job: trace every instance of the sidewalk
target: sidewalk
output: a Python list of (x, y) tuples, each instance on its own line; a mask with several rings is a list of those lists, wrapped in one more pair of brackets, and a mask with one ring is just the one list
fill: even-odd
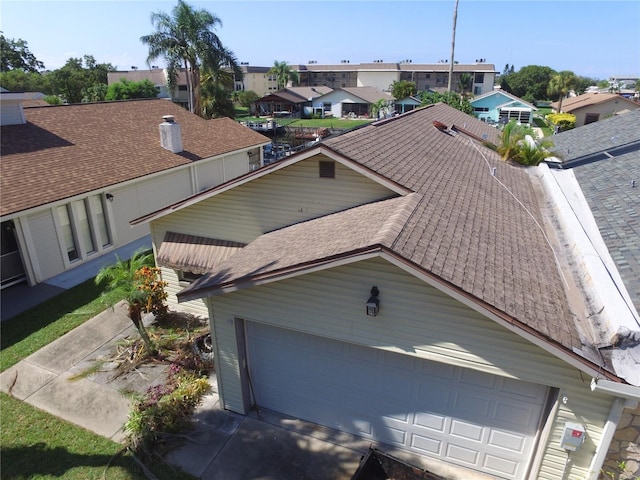
[[(216, 379), (211, 377), (212, 388), (193, 414), (193, 430), (186, 432), (184, 445), (165, 456), (168, 462), (199, 478), (217, 480), (245, 480), (254, 479), (271, 480), (316, 479), (349, 480), (369, 446), (367, 441), (323, 427), (263, 411), (246, 416), (224, 410), (220, 404)], [(166, 365), (141, 366), (133, 375), (114, 380), (108, 364), (103, 365), (103, 371), (77, 380), (68, 380), (74, 375), (84, 371), (98, 360), (109, 356), (116, 342), (128, 336), (136, 336), (137, 332), (126, 314), (126, 306), (122, 302), (113, 309), (108, 309), (0, 374), (0, 390), (36, 407), (117, 442), (125, 440), (123, 428), (129, 409), (129, 400), (120, 393), (120, 389), (127, 388), (142, 392), (151, 385), (164, 380)]]

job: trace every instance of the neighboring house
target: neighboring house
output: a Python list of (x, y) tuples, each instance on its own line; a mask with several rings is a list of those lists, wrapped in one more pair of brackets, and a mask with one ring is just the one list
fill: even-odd
[[(119, 83), (122, 79), (132, 82), (140, 82), (144, 80), (148, 80), (155, 85), (158, 94), (158, 98), (170, 98), (179, 104), (177, 92), (169, 92), (167, 84), (166, 69), (153, 68), (149, 70), (140, 70), (136, 69), (125, 71), (111, 71), (107, 73), (107, 84), (111, 85), (115, 83)], [(185, 95), (184, 100), (188, 100), (188, 96)]]
[(2, 126), (1, 133), (2, 160), (1, 164), (0, 217), (2, 232), (2, 287), (25, 280), (31, 285), (46, 281), (52, 283), (63, 272), (75, 273), (83, 280), (95, 274), (97, 263), (112, 262), (116, 252), (125, 258), (138, 245), (150, 245), (147, 226), (130, 227), (130, 220), (243, 174), (258, 166), (262, 146), (269, 142), (267, 138), (227, 118), (205, 120), (166, 100), (161, 99), (23, 108), (24, 94), (1, 92), (0, 97)]
[[(415, 83), (418, 91), (432, 90), (442, 92), (447, 90), (450, 65), (444, 62), (433, 64), (414, 64), (410, 61), (400, 62), (389, 62), (377, 61), (369, 63), (353, 64), (344, 59), (340, 64), (321, 65), (311, 60), (307, 65), (291, 66), (299, 72), (301, 86), (327, 86), (332, 88), (372, 87), (380, 90), (389, 92), (394, 81), (409, 81)], [(453, 70), (452, 89), (459, 92), (458, 82), (462, 73), (468, 73), (472, 75), (473, 79), (472, 91), (475, 96), (493, 90), (496, 76), (495, 65), (479, 61), (472, 64), (455, 64)]]
[[(571, 201), (571, 210), (582, 216), (580, 228), (588, 238), (584, 242), (593, 244), (594, 249), (607, 250), (611, 255), (610, 263), (600, 266), (599, 277), (611, 278), (610, 289), (621, 292), (626, 308), (632, 311), (637, 323), (640, 309), (640, 109), (629, 112), (557, 134), (549, 138), (554, 144), (553, 150), (557, 155), (552, 173), (565, 197)], [(615, 472), (619, 470), (617, 462), (625, 460), (627, 478), (636, 478), (640, 473), (640, 407), (633, 411), (625, 413), (615, 434), (606, 463), (606, 471)], [(596, 259), (602, 256), (589, 254), (584, 259)], [(585, 202), (589, 208), (583, 209)], [(606, 290), (600, 293), (606, 295)]]
[(393, 110), (394, 97), (388, 93), (372, 87), (356, 87), (352, 88), (339, 88), (331, 92), (316, 98), (313, 101), (313, 109), (322, 108), (326, 115), (329, 111), (333, 117), (338, 118), (344, 117), (359, 118), (368, 118), (370, 114), (371, 105), (383, 99), (385, 103), (385, 109), (389, 111)]
[(119, 82), (123, 79), (134, 82), (139, 82), (144, 80), (148, 80), (154, 84), (158, 93), (158, 98), (169, 98), (174, 103), (178, 104), (187, 109), (189, 106), (189, 93), (187, 79), (184, 70), (179, 71), (177, 75), (175, 88), (169, 92), (167, 70), (154, 67), (150, 70), (143, 70), (133, 69), (129, 71), (122, 71), (108, 72), (107, 77), (108, 85)]
[(421, 104), (421, 100), (413, 96), (395, 101), (395, 111), (401, 114), (412, 110), (419, 107)]
[[(252, 107), (252, 111), (257, 115), (282, 116), (294, 115), (299, 116), (311, 115), (313, 113), (312, 104), (315, 99), (332, 91), (329, 87), (287, 87), (271, 94), (266, 95), (255, 101)], [(322, 113), (322, 108), (319, 112)]]
[[(562, 104), (562, 113), (569, 113), (576, 116), (576, 127), (589, 124), (620, 113), (640, 108), (640, 104), (614, 93), (585, 93), (575, 97), (563, 99)], [(554, 111), (558, 112), (559, 102), (554, 102), (550, 105)]]
[(279, 90), (276, 74), (270, 73), (271, 67), (251, 66), (247, 64), (241, 64), (240, 67), (243, 73), (243, 77), (235, 80), (235, 90), (240, 91), (253, 91), (260, 97)]
[(533, 105), (501, 89), (497, 89), (472, 98), (469, 102), (473, 108), (473, 114), (482, 121), (495, 124), (501, 121), (507, 123), (513, 119), (519, 123), (530, 125), (533, 121), (533, 115), (537, 108)]
[(265, 409), (358, 435), (437, 474), (447, 468), (447, 478), (564, 479), (596, 479), (624, 409), (636, 406), (640, 395), (639, 348), (621, 327), (640, 335), (631, 311), (622, 309), (625, 297), (611, 288), (599, 297), (601, 275), (594, 276), (581, 262), (589, 245), (573, 241), (575, 215), (558, 193), (548, 166), (526, 168), (506, 163), (483, 142), (498, 143), (498, 130), (444, 104), (436, 104), (361, 127), (132, 222), (136, 227), (149, 221), (157, 261), (169, 285), (170, 303), (209, 317), (215, 353), (218, 386), (223, 407), (239, 413)]

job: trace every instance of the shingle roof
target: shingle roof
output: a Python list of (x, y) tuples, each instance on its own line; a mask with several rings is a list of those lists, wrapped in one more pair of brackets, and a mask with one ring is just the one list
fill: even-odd
[(636, 308), (640, 312), (640, 110), (636, 110), (551, 136), (556, 151), (563, 155), (564, 167), (572, 169), (586, 199), (605, 243)]
[(506, 164), (493, 152), (466, 136), (436, 129), (433, 120), (462, 126), (480, 137), (497, 135), (495, 129), (443, 104), (436, 104), (398, 117), (375, 123), (323, 142), (323, 147), (352, 160), (412, 190), (407, 196), (364, 206), (296, 225), (262, 236), (219, 267), (227, 273), (221, 276), (215, 274), (192, 285), (186, 292), (221, 288), (223, 283), (243, 282), (251, 277), (288, 269), (371, 248), (381, 248), (487, 305), (545, 336), (552, 343), (557, 342), (569, 348), (578, 347), (580, 343), (569, 311), (562, 281), (547, 239), (539, 226), (543, 223), (534, 187), (527, 169)]
[[(613, 100), (619, 100), (619, 102), (624, 104), (633, 109), (640, 108), (638, 104), (617, 94), (611, 93), (585, 93), (575, 97), (564, 99), (562, 103), (562, 108), (563, 112), (569, 113), (584, 107), (604, 103)], [(554, 102), (550, 105), (555, 109), (558, 108), (560, 102)]]
[(394, 97), (388, 93), (381, 91), (374, 87), (347, 87), (339, 89), (344, 91), (356, 97), (364, 100), (370, 103), (374, 103), (381, 99), (390, 101), (394, 99)]
[[(227, 118), (204, 120), (165, 99), (146, 100), (25, 108), (26, 124), (3, 126), (0, 131), (2, 155), (1, 170), (0, 215), (6, 215), (194, 162), (199, 160), (266, 143), (269, 139)], [(174, 154), (160, 146), (159, 126), (164, 115), (173, 115), (181, 127), (184, 149), (182, 153)]]

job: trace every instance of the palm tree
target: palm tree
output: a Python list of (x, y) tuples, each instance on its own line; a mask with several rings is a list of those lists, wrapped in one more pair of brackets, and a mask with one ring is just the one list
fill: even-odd
[(454, 63), (455, 39), (457, 19), (458, 5), (458, 0), (455, 0), (455, 4), (453, 20), (452, 38), (451, 47), (450, 61), (449, 70), (447, 90), (449, 92), (451, 92)]
[(272, 74), (276, 76), (277, 84), (279, 89), (284, 89), (290, 80), (294, 85), (299, 83), (299, 73), (291, 69), (288, 64), (284, 61), (280, 62), (278, 61), (274, 61), (274, 64), (268, 72), (268, 74)]
[(460, 89), (462, 98), (465, 99), (467, 95), (466, 96), (466, 92), (471, 92), (473, 84), (473, 77), (469, 72), (464, 72), (460, 74), (458, 82), (458, 88)]
[[(211, 58), (206, 68), (202, 69), (200, 86), (201, 90), (201, 111), (198, 113), (204, 118), (211, 118), (227, 116), (233, 118), (235, 113), (231, 96), (235, 93), (235, 78), (242, 73), (238, 66), (236, 69), (229, 68), (228, 58), (234, 58), (235, 64), (235, 55), (231, 52), (226, 50), (221, 52), (215, 57)], [(240, 96), (238, 91), (236, 96)]]
[(189, 93), (189, 106), (191, 112), (201, 115), (200, 80), (200, 73), (202, 68), (215, 68), (216, 64), (224, 64), (233, 71), (240, 71), (234, 56), (223, 45), (213, 30), (221, 24), (221, 19), (205, 10), (196, 10), (182, 0), (178, 0), (178, 5), (172, 10), (172, 15), (162, 12), (151, 13), (151, 21), (156, 29), (155, 33), (140, 37), (141, 42), (149, 46), (148, 64), (159, 57), (164, 57), (167, 63), (168, 83), (171, 90), (176, 87), (179, 70), (184, 69)]
[(123, 260), (116, 256), (117, 261), (114, 264), (102, 267), (95, 278), (95, 283), (100, 284), (106, 281), (106, 287), (108, 292), (119, 292), (124, 298), (127, 303), (128, 309), (128, 315), (135, 326), (144, 342), (148, 352), (155, 355), (155, 348), (145, 329), (142, 319), (142, 314), (145, 310), (149, 299), (149, 294), (143, 289), (139, 288), (141, 284), (138, 273), (143, 267), (148, 267), (153, 266), (153, 253), (147, 253), (143, 250), (137, 250), (129, 260)]
[(561, 112), (562, 102), (566, 96), (575, 86), (578, 81), (578, 79), (572, 71), (562, 71), (552, 76), (547, 89), (547, 93), (551, 96), (558, 96), (559, 99), (558, 112)]
[(498, 145), (495, 149), (505, 161), (510, 160), (514, 161), (522, 165), (531, 166), (537, 165), (547, 158), (553, 155), (549, 150), (553, 145), (553, 142), (544, 139), (540, 140), (534, 139), (534, 134), (531, 129), (518, 124), (516, 121), (510, 121), (504, 128)]
[(505, 125), (500, 138), (500, 142), (496, 149), (496, 150), (501, 156), (503, 160), (513, 159), (519, 147), (519, 143), (525, 138), (524, 132), (522, 130), (521, 126), (514, 121), (511, 121)]
[(371, 104), (370, 109), (370, 114), (371, 118), (378, 119), (379, 113), (381, 112), (385, 112), (386, 114), (387, 106), (387, 101), (383, 99), (379, 99), (379, 100)]

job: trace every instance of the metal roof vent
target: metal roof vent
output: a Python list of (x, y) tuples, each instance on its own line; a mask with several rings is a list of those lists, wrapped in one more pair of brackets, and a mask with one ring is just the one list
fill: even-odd
[(175, 122), (175, 117), (172, 115), (166, 115), (162, 117), (164, 122), (159, 125), (161, 146), (173, 153), (179, 153), (183, 151), (183, 147), (181, 133), (181, 129), (179, 124)]

